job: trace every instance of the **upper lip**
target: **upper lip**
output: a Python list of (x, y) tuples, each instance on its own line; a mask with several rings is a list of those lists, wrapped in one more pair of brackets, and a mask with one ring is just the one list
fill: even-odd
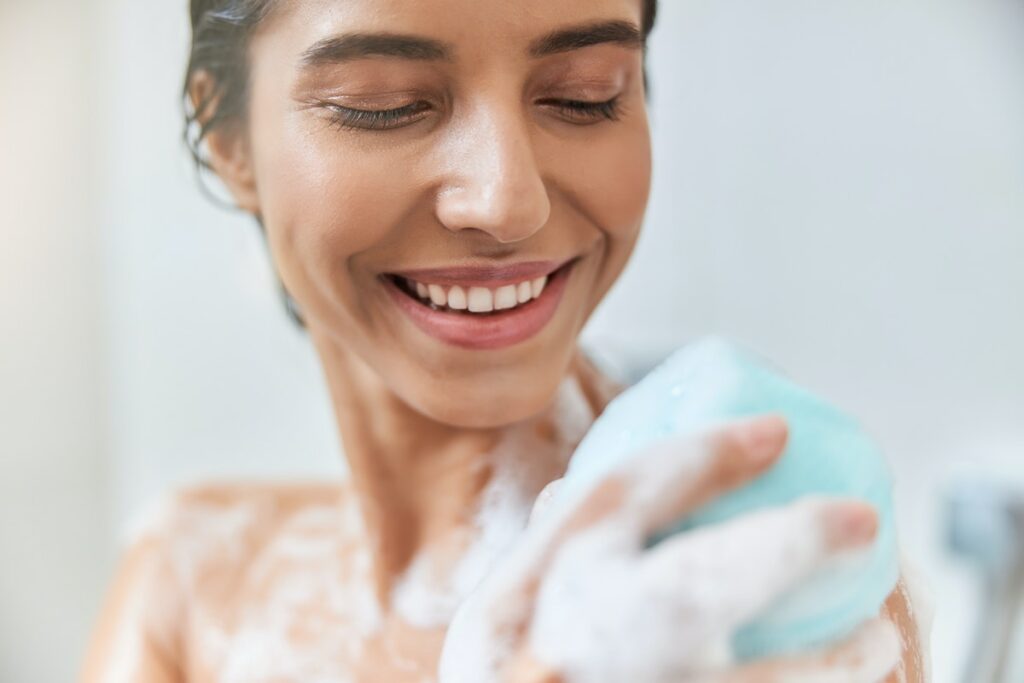
[(574, 257), (561, 260), (545, 260), (483, 266), (466, 265), (451, 267), (396, 271), (389, 274), (426, 284), (434, 284), (452, 286), (478, 286), (492, 288), (515, 284), (549, 275), (574, 259)]

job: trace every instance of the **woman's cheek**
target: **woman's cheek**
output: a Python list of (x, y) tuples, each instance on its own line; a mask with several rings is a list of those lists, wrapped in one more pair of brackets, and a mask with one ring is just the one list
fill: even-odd
[(647, 204), (651, 179), (651, 147), (649, 130), (645, 117), (636, 115), (622, 121), (594, 124), (592, 133), (548, 147), (544, 164), (553, 172), (561, 191), (567, 194), (588, 223), (607, 233), (609, 237), (630, 239), (638, 228)]
[(591, 151), (592, 157), (584, 168), (586, 186), (594, 188), (591, 198), (595, 215), (601, 217), (598, 222), (617, 239), (634, 240), (647, 206), (651, 180), (651, 154), (648, 128), (644, 125), (631, 128), (627, 134), (609, 139), (607, 144)]
[(272, 158), (268, 159), (261, 184), (261, 200), (267, 212), (265, 218), (273, 254), (284, 281), (300, 304), (316, 305), (314, 301), (304, 302), (303, 298), (327, 296), (332, 299), (354, 300), (356, 295), (350, 267), (354, 256), (371, 249), (385, 239), (400, 221), (404, 200), (386, 155), (367, 156), (359, 153), (349, 153), (334, 139), (317, 143), (317, 138), (341, 134), (329, 129), (318, 136), (308, 136), (289, 147), (282, 146)]
[(561, 170), (563, 182), (572, 196), (572, 203), (585, 223), (601, 233), (600, 238), (603, 243), (602, 269), (592, 290), (592, 303), (594, 307), (601, 301), (624, 269), (635, 247), (642, 225), (647, 206), (651, 183), (651, 154), (649, 134), (646, 123), (621, 128), (617, 133), (595, 141), (572, 156), (576, 159)]

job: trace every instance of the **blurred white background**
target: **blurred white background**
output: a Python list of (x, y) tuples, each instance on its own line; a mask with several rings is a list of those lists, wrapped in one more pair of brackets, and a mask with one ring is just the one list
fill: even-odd
[[(1024, 483), (1024, 4), (1016, 0), (665, 0), (651, 51), (652, 114), (657, 146), (654, 190), (645, 234), (626, 273), (587, 331), (587, 343), (622, 365), (646, 363), (689, 339), (711, 331), (729, 333), (768, 354), (800, 381), (858, 416), (885, 447), (894, 464), (903, 545), (935, 593), (933, 656), (936, 683), (957, 680), (975, 607), (969, 573), (943, 553), (942, 494), (953, 481), (976, 475)], [(344, 471), (324, 389), (311, 348), (283, 315), (257, 229), (247, 218), (218, 209), (203, 198), (182, 145), (179, 91), (188, 40), (186, 1), (0, 0), (0, 333), (0, 681), (72, 681), (114, 559), (118, 537), (154, 497), (181, 483), (216, 477), (339, 477)]]

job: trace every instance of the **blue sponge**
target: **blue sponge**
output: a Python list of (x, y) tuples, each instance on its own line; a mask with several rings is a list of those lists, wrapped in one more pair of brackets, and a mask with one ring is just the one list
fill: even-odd
[(790, 654), (823, 645), (849, 635), (863, 620), (875, 616), (896, 585), (899, 573), (889, 473), (881, 453), (855, 421), (771, 369), (766, 361), (724, 338), (709, 337), (676, 352), (651, 373), (613, 400), (587, 433), (572, 458), (559, 498), (570, 496), (649, 445), (668, 436), (699, 432), (730, 419), (769, 412), (784, 414), (790, 428), (786, 450), (776, 464), (758, 479), (706, 506), (651, 542), (655, 543), (670, 534), (717, 522), (761, 507), (780, 505), (810, 493), (860, 498), (874, 505), (879, 515), (878, 538), (866, 558), (822, 572), (774, 604), (735, 634), (732, 644), (734, 657), (741, 661), (772, 655)]

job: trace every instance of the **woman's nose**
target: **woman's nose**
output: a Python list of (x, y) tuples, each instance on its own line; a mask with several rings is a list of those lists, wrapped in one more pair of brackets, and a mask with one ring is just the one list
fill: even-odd
[(542, 228), (549, 220), (551, 205), (543, 175), (537, 163), (528, 123), (520, 115), (492, 111), (478, 111), (460, 126), (453, 127), (445, 149), (447, 176), (439, 191), (436, 210), (437, 218), (448, 229), (456, 232), (467, 229), (475, 229), (489, 234), (500, 243), (511, 243), (526, 239)]

